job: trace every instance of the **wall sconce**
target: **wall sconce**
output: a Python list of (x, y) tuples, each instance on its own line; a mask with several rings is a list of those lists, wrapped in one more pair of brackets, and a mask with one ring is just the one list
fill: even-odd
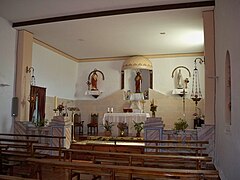
[(6, 87), (11, 85), (6, 82), (4, 77), (2, 76), (1, 75), (0, 73), (0, 87)]
[(28, 67), (27, 65), (26, 69), (26, 73), (30, 73), (31, 75), (31, 80), (30, 84), (33, 85), (37, 84), (36, 83), (34, 73), (34, 68), (32, 67)]

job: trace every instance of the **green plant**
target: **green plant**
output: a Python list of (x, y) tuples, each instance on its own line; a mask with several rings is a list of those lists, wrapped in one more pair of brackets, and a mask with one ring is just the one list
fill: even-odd
[(138, 133), (139, 133), (143, 130), (143, 126), (144, 122), (137, 122), (133, 121), (134, 123), (134, 127), (137, 132)]
[(32, 123), (37, 127), (43, 127), (48, 123), (48, 119), (46, 119), (41, 121), (39, 120), (35, 122)]
[(188, 126), (188, 124), (186, 120), (182, 118), (179, 118), (177, 122), (174, 123), (174, 129), (177, 130), (185, 130)]
[(113, 126), (114, 126), (113, 123), (113, 122), (106, 121), (104, 125), (103, 123), (103, 126), (106, 131), (110, 131), (110, 133)]

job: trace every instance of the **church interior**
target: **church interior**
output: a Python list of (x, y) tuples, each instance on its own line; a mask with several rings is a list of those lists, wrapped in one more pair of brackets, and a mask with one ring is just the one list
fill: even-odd
[(233, 36), (240, 31), (240, 26), (233, 22), (240, 17), (237, 13), (240, 7), (239, 3), (234, 0), (228, 2), (209, 0), (171, 0), (167, 2), (162, 0), (117, 2), (109, 0), (87, 2), (83, 0), (77, 2), (69, 1), (35, 2), (28, 0), (22, 2), (2, 0), (0, 4), (0, 52), (1, 56), (0, 77), (0, 158), (0, 179), (60, 179), (86, 180), (91, 179), (121, 180), (126, 179), (140, 180), (177, 179), (211, 179), (234, 180), (239, 178), (240, 174), (237, 170), (240, 166), (239, 160), (236, 155), (240, 153), (239, 129), (240, 125), (238, 118), (240, 114), (237, 107), (240, 102), (238, 95), (240, 85), (235, 83), (240, 75), (238, 71), (239, 63), (239, 37)]

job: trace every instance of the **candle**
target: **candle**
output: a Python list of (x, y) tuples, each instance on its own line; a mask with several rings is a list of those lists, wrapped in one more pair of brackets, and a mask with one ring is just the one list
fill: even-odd
[(113, 113), (113, 106), (111, 109), (111, 113)]
[(57, 109), (58, 104), (57, 100), (58, 101), (57, 97), (55, 95), (54, 97), (54, 109)]
[(110, 108), (108, 106), (107, 112), (110, 113)]

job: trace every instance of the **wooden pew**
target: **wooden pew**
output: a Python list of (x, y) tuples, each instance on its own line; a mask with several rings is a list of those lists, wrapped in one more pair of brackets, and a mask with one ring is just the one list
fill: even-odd
[[(2, 171), (3, 167), (8, 171), (8, 174), (12, 175), (13, 173), (13, 168), (17, 166), (21, 166), (26, 164), (24, 164), (26, 158), (33, 157), (42, 158), (47, 156), (46, 151), (54, 151), (58, 152), (58, 158), (61, 159), (62, 155), (62, 149), (66, 149), (62, 146), (62, 142), (65, 138), (66, 137), (58, 136), (36, 135), (14, 134), (7, 134), (1, 133), (0, 136), (0, 141), (1, 145), (4, 145), (8, 147), (1, 151), (1, 169)], [(60, 146), (53, 147), (48, 144), (41, 144), (37, 143), (42, 139), (39, 138), (46, 138), (50, 139), (51, 142), (53, 138), (58, 139), (58, 145)]]
[(124, 139), (114, 138), (110, 138), (105, 141), (115, 142), (113, 143), (116, 144), (119, 142), (131, 142), (148, 143), (155, 143), (156, 145), (161, 144), (187, 144), (192, 145), (201, 146), (205, 144), (209, 144), (209, 142), (208, 141), (200, 140), (184, 140), (186, 141), (179, 140), (151, 140), (135, 139)]
[(7, 147), (1, 150), (1, 170), (6, 169), (11, 176), (13, 172), (13, 168), (22, 164), (26, 159), (26, 158), (33, 157), (37, 157), (38, 155), (34, 153), (33, 148), (33, 144), (38, 142), (37, 140), (23, 139), (4, 138), (0, 138), (0, 142), (1, 146), (5, 146)]
[(3, 167), (2, 164), (3, 166), (2, 162), (3, 164), (2, 159), (2, 150), (5, 149), (5, 151), (8, 147), (8, 145), (6, 145), (0, 144), (0, 174), (2, 174)]
[[(33, 156), (34, 152), (33, 148), (33, 144), (38, 142), (37, 140), (25, 139), (20, 139), (4, 138), (0, 138), (0, 144), (8, 146), (8, 149), (6, 151), (10, 152), (9, 148), (10, 149), (22, 149), (22, 150), (27, 152)], [(2, 153), (3, 155), (5, 151), (2, 151)]]
[(80, 162), (61, 161), (46, 159), (42, 159), (30, 158), (26, 160), (38, 167), (37, 171), (39, 179), (42, 179), (42, 175), (41, 166), (43, 165), (47, 165), (51, 167), (68, 169), (68, 180), (72, 180), (72, 171), (77, 170), (81, 172), (90, 174), (94, 175), (98, 175), (102, 176), (102, 175), (110, 177), (111, 180), (115, 180), (117, 176), (127, 176), (131, 180), (135, 177), (147, 177), (152, 180), (155, 178), (163, 177), (186, 178), (198, 178), (202, 179), (206, 178), (219, 179), (218, 171), (214, 170), (200, 170), (178, 169), (157, 168), (147, 167), (126, 166), (114, 165), (95, 164)]
[(0, 174), (0, 179), (3, 180), (35, 180), (37, 179), (27, 178), (19, 177), (15, 176), (1, 175)]
[(75, 145), (73, 144), (71, 145), (71, 149), (79, 149), (103, 151), (107, 151), (107, 152), (111, 151), (116, 152), (141, 153), (158, 154), (187, 155), (194, 155), (198, 156), (207, 155), (202, 153), (205, 149), (206, 151), (206, 147), (199, 146), (185, 145), (177, 144), (173, 146), (171, 145), (160, 145), (162, 144), (155, 146), (146, 145), (143, 143), (138, 143), (135, 145), (122, 145), (119, 143), (109, 143), (107, 142), (106, 144), (97, 142), (95, 143), (91, 141), (90, 143), (88, 142), (80, 144)]
[(45, 151), (57, 151), (58, 153), (58, 158), (61, 159), (62, 154), (62, 150), (67, 148), (63, 147), (63, 143), (62, 141), (67, 137), (63, 136), (56, 136), (44, 135), (40, 135), (18, 134), (8, 134), (0, 133), (0, 136), (9, 137), (14, 137), (14, 139), (29, 139), (38, 140), (42, 138), (51, 139), (58, 139), (58, 146), (49, 146), (49, 144), (40, 144), (35, 143), (33, 146), (33, 152), (40, 151), (40, 150)]
[(119, 164), (145, 166), (155, 166), (153, 167), (160, 166), (170, 166), (175, 168), (179, 167), (184, 168), (183, 164), (186, 163), (184, 164), (192, 165), (192, 168), (198, 169), (202, 169), (202, 163), (210, 162), (212, 161), (212, 157), (198, 156), (193, 156), (171, 155), (163, 155), (141, 154), (127, 153), (115, 152), (111, 152), (95, 151), (83, 150), (69, 149), (65, 149), (67, 150), (63, 150), (64, 154), (64, 159), (66, 162), (67, 158), (70, 162), (74, 159), (73, 155), (78, 155), (77, 159), (84, 160), (92, 161), (94, 163), (104, 163)]

